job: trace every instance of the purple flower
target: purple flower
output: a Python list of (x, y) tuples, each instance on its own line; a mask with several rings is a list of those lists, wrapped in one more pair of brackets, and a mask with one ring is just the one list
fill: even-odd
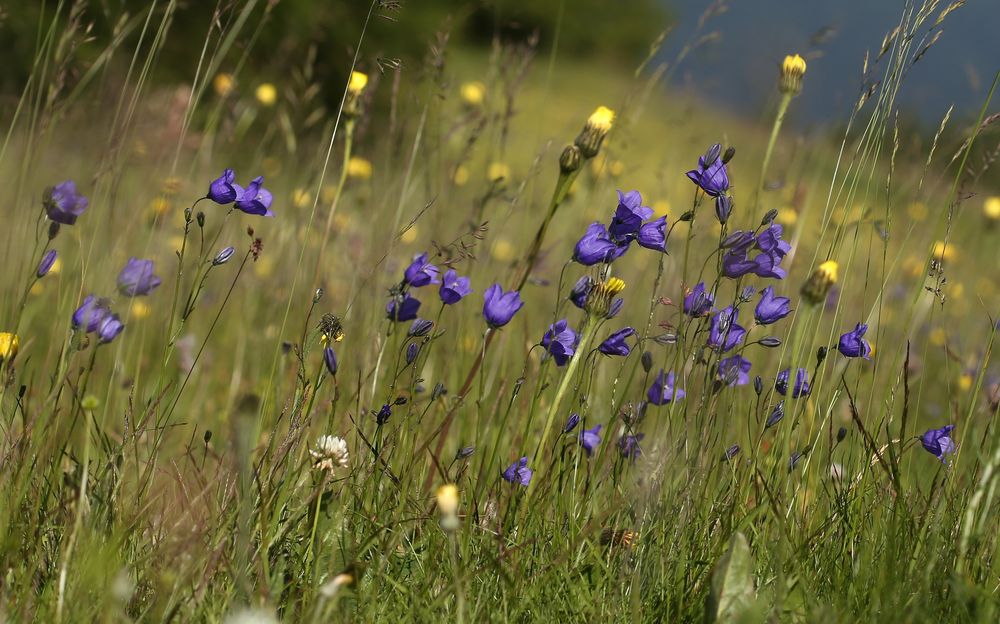
[[(792, 389), (792, 398), (798, 398), (801, 396), (808, 396), (811, 390), (809, 384), (807, 371), (803, 368), (798, 368), (796, 373), (794, 385)], [(782, 396), (786, 396), (790, 379), (790, 370), (786, 369), (778, 374), (775, 383), (775, 388)]]
[(633, 461), (637, 460), (642, 453), (640, 446), (640, 442), (644, 437), (643, 433), (635, 435), (628, 434), (621, 437), (618, 442), (619, 450), (622, 456)]
[(609, 356), (629, 356), (631, 348), (625, 340), (629, 337), (636, 335), (636, 330), (631, 327), (626, 327), (613, 333), (598, 346), (598, 351)]
[(534, 472), (527, 467), (528, 457), (523, 457), (511, 465), (501, 473), (502, 478), (512, 484), (518, 483), (525, 487), (529, 485)]
[(67, 180), (57, 185), (46, 189), (43, 195), (43, 205), (50, 220), (54, 222), (66, 225), (73, 225), (86, 209), (88, 205), (88, 199), (77, 192), (76, 184), (71, 180)]
[(575, 353), (575, 349), (579, 341), (579, 337), (575, 331), (569, 327), (566, 320), (562, 319), (550, 327), (548, 331), (544, 334), (540, 344), (550, 353), (558, 366), (562, 366), (566, 364)]
[(483, 315), (488, 325), (492, 328), (497, 329), (507, 324), (522, 307), (523, 303), (517, 290), (504, 293), (499, 284), (495, 283), (484, 292), (484, 300)]
[[(725, 165), (718, 156), (721, 147), (717, 144), (711, 148), (706, 156), (700, 156), (697, 168), (686, 173), (687, 177), (709, 195), (715, 197), (729, 190), (729, 182)], [(715, 156), (706, 162), (707, 155)]]
[(608, 231), (611, 237), (617, 241), (624, 241), (638, 234), (643, 222), (654, 214), (652, 209), (642, 205), (642, 198), (639, 192), (634, 190), (624, 194), (619, 190), (618, 192), (619, 202), (614, 216), (611, 221)]
[(592, 455), (594, 450), (601, 442), (600, 432), (603, 426), (599, 424), (591, 429), (582, 430), (579, 435), (579, 443), (587, 453), (588, 457)]
[(238, 197), (242, 195), (244, 190), (239, 185), (235, 184), (235, 174), (232, 169), (226, 168), (220, 177), (211, 182), (207, 196), (207, 198), (216, 203), (222, 205), (226, 205), (235, 201)]
[(779, 423), (783, 418), (785, 414), (784, 407), (784, 400), (782, 400), (772, 409), (771, 413), (765, 423), (765, 429), (769, 428)]
[(868, 329), (868, 324), (857, 323), (855, 329), (842, 335), (839, 340), (838, 349), (845, 357), (862, 357), (869, 360), (872, 348), (869, 342), (865, 341), (863, 338)]
[(248, 214), (262, 216), (273, 217), (274, 213), (270, 209), (273, 198), (271, 192), (263, 187), (263, 176), (258, 176), (252, 180), (250, 184), (244, 190), (236, 187), (239, 192), (235, 203), (236, 208)]
[(408, 336), (413, 337), (422, 337), (427, 335), (433, 327), (434, 323), (428, 320), (418, 318), (414, 320), (408, 332)]
[(950, 432), (954, 430), (955, 425), (947, 425), (938, 429), (930, 429), (920, 436), (921, 443), (926, 450), (934, 455), (945, 464), (946, 462), (946, 455), (956, 452), (957, 446), (950, 436)]
[(708, 345), (721, 352), (727, 352), (739, 344), (745, 336), (746, 330), (736, 322), (738, 318), (738, 309), (729, 306), (712, 317)]
[(445, 272), (439, 291), (439, 294), (442, 302), (447, 305), (453, 305), (472, 292), (470, 285), (470, 278), (466, 277), (459, 277), (454, 269), (450, 269)]
[(729, 462), (738, 455), (740, 451), (740, 448), (738, 444), (734, 444), (728, 447), (724, 453), (723, 460)]
[(386, 306), (387, 317), (396, 322), (401, 322), (410, 321), (416, 318), (421, 302), (408, 294), (397, 297), (393, 297)]
[(705, 284), (701, 281), (684, 297), (683, 308), (684, 313), (692, 317), (700, 317), (708, 314), (714, 302), (712, 294), (706, 291)]
[(589, 276), (585, 275), (578, 279), (571, 291), (569, 297), (570, 300), (577, 308), (584, 309), (590, 293), (593, 287), (593, 281)]
[(593, 222), (587, 229), (586, 233), (577, 243), (574, 249), (573, 260), (585, 266), (592, 266), (602, 262), (609, 263), (621, 256), (626, 252), (631, 241), (627, 240), (620, 244), (612, 240), (605, 226), (598, 222)]
[(376, 414), (376, 421), (377, 425), (383, 425), (387, 423), (391, 417), (392, 413), (391, 405), (387, 403), (388, 404), (384, 404)]
[(685, 394), (684, 390), (679, 388), (675, 388), (675, 376), (674, 372), (665, 373), (663, 369), (661, 369), (647, 393), (647, 398), (650, 403), (654, 405), (664, 405), (684, 398)]
[(414, 256), (410, 265), (405, 269), (403, 283), (413, 287), (421, 287), (430, 284), (435, 284), (439, 283), (438, 277), (439, 273), (438, 267), (429, 263), (427, 253), (423, 253)]
[(580, 416), (576, 413), (572, 413), (568, 418), (566, 423), (563, 429), (563, 433), (570, 433), (576, 427), (580, 420)]
[(72, 316), (72, 325), (74, 329), (83, 329), (85, 333), (91, 333), (97, 330), (106, 317), (111, 314), (107, 300), (103, 299), (98, 299), (93, 295), (88, 295), (77, 309)]
[(769, 325), (785, 317), (791, 312), (790, 305), (790, 299), (786, 297), (775, 296), (773, 287), (767, 286), (761, 293), (761, 297), (755, 309), (755, 318), (758, 323), (762, 325)]
[[(728, 251), (724, 254), (722, 262), (723, 274), (727, 277), (734, 279), (751, 273), (764, 278), (784, 279), (787, 272), (778, 265), (791, 248), (790, 244), (780, 238), (783, 230), (781, 224), (772, 224), (756, 236), (752, 232), (738, 231), (726, 239), (723, 245)], [(748, 255), (753, 248), (760, 252), (751, 259)]]
[(124, 325), (117, 314), (109, 314), (103, 318), (97, 329), (99, 343), (109, 343), (113, 341), (115, 337), (123, 331)]
[(148, 295), (161, 284), (161, 279), (154, 274), (154, 264), (152, 260), (143, 260), (131, 257), (121, 271), (117, 279), (118, 289), (121, 294), (131, 297)]
[(752, 366), (751, 362), (737, 354), (719, 361), (718, 368), (718, 374), (720, 379), (728, 386), (732, 386), (745, 385), (749, 383), (749, 372)]
[(666, 252), (666, 217), (664, 216), (642, 225), (638, 231), (637, 241), (640, 246), (657, 251)]
[(338, 368), (338, 363), (335, 352), (331, 347), (328, 346), (324, 348), (323, 357), (324, 363), (329, 373), (334, 376), (336, 375)]
[(720, 224), (726, 224), (732, 212), (733, 206), (732, 197), (727, 194), (716, 196), (715, 201), (715, 211)]
[(622, 309), (624, 305), (624, 298), (618, 297), (613, 300), (609, 306), (608, 311), (604, 317), (609, 320), (615, 318), (619, 314)]
[(49, 249), (43, 256), (36, 270), (36, 277), (41, 278), (48, 274), (57, 258), (57, 251), (53, 249)]

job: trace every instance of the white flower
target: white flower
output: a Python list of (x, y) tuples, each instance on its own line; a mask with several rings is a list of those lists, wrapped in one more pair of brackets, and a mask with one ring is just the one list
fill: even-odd
[(346, 441), (337, 436), (323, 435), (317, 441), (314, 449), (310, 451), (310, 454), (315, 461), (314, 468), (321, 471), (332, 471), (339, 467), (345, 467), (348, 465), (349, 453)]

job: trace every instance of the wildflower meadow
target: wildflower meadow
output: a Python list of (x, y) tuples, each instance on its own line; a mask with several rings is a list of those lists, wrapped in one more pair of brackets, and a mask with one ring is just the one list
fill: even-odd
[[(707, 2), (696, 32), (665, 30), (640, 42), (637, 60), (578, 57), (570, 46), (580, 21), (598, 38), (604, 24), (588, 18), (588, 3), (552, 2), (552, 27), (522, 28), (490, 3), (317, 3), (308, 11), (335, 11), (338, 27), (309, 37), (296, 32), (285, 2), (62, 1), (0, 16), (0, 30), (20, 28), (31, 43), (2, 84), (0, 166), (5, 212), (0, 333), (0, 622), (995, 622), (1000, 620), (1000, 366), (992, 358), (1000, 312), (1000, 197), (997, 76), (982, 76), (984, 97), (970, 113), (934, 109), (932, 125), (908, 122), (910, 73), (936, 51), (962, 1), (899, 0), (897, 18), (857, 50), (856, 91), (821, 131), (799, 122), (800, 102), (824, 56), (807, 47), (784, 50), (759, 78), (772, 97), (752, 115), (738, 115), (676, 86), (727, 3)], [(416, 54), (398, 52), (414, 18), (434, 19)], [(457, 38), (466, 21), (490, 32), (481, 46)], [(688, 41), (674, 58), (660, 52), (670, 38)]]

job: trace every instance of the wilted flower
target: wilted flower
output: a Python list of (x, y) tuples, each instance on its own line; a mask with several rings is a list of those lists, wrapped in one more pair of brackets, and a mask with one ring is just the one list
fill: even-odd
[(337, 374), (338, 366), (336, 355), (332, 347), (328, 346), (324, 348), (323, 356), (325, 365), (329, 373), (334, 376)]
[(430, 284), (438, 284), (439, 269), (428, 262), (428, 253), (422, 253), (414, 256), (410, 265), (405, 269), (403, 283), (413, 287), (421, 287)]
[(575, 353), (575, 349), (579, 341), (579, 336), (573, 329), (568, 326), (567, 320), (563, 319), (557, 322), (548, 329), (543, 336), (540, 344), (547, 352), (551, 354), (558, 367), (566, 364)]
[(516, 462), (512, 464), (501, 473), (502, 478), (510, 483), (514, 484), (518, 483), (523, 486), (528, 486), (533, 475), (533, 471), (527, 467), (528, 457), (523, 457)]
[(568, 418), (566, 423), (563, 429), (563, 433), (570, 433), (576, 427), (580, 420), (580, 416), (576, 413), (572, 413)]
[(729, 181), (725, 165), (720, 158), (721, 148), (720, 144), (715, 144), (706, 154), (700, 157), (697, 169), (686, 172), (687, 177), (704, 191), (708, 195), (716, 197), (726, 192), (729, 188)]
[(683, 389), (675, 387), (675, 376), (674, 372), (665, 373), (663, 369), (661, 369), (647, 393), (647, 397), (649, 402), (654, 405), (664, 405), (684, 398), (685, 392)]
[(586, 429), (580, 432), (579, 437), (579, 443), (584, 449), (587, 452), (588, 456), (592, 455), (594, 450), (601, 442), (600, 432), (603, 426), (599, 424), (590, 429)]
[(752, 362), (737, 354), (719, 361), (718, 368), (718, 374), (721, 381), (728, 386), (732, 386), (745, 385), (749, 383), (749, 372), (752, 366)]
[(71, 180), (67, 180), (57, 185), (46, 189), (43, 195), (43, 205), (50, 220), (54, 222), (66, 225), (73, 225), (86, 209), (89, 203), (87, 198), (77, 192), (76, 184)]
[(484, 301), (483, 314), (487, 323), (491, 328), (496, 329), (505, 326), (521, 308), (523, 303), (517, 290), (504, 293), (499, 284), (495, 283), (484, 292)]
[(421, 302), (408, 294), (397, 297), (393, 297), (386, 306), (387, 318), (396, 322), (401, 322), (410, 321), (416, 318)]
[(104, 299), (98, 299), (93, 295), (88, 295), (74, 313), (72, 317), (72, 326), (76, 329), (83, 329), (85, 333), (91, 333), (97, 330), (101, 323), (110, 313), (108, 301)]
[(829, 292), (837, 280), (838, 274), (838, 263), (832, 260), (828, 260), (820, 265), (805, 282), (802, 287), (800, 293), (806, 301), (814, 305), (822, 304), (826, 299)]
[[(801, 396), (808, 396), (810, 392), (810, 388), (807, 371), (803, 368), (798, 368), (796, 373), (794, 385), (792, 389), (792, 398), (798, 398)], [(775, 388), (782, 396), (786, 396), (790, 379), (790, 370), (786, 369), (778, 374), (775, 384)]]
[(467, 277), (459, 277), (454, 269), (449, 269), (444, 274), (439, 291), (440, 298), (444, 304), (453, 305), (472, 292), (470, 285), (470, 279)]
[(598, 351), (609, 356), (629, 356), (631, 348), (626, 341), (626, 339), (637, 334), (635, 329), (631, 327), (626, 327), (613, 333), (598, 346)]
[(924, 448), (944, 463), (946, 463), (946, 455), (956, 452), (957, 446), (950, 436), (955, 427), (954, 425), (947, 425), (938, 429), (930, 429), (920, 436), (921, 443)]
[(207, 198), (216, 203), (222, 205), (226, 205), (235, 201), (245, 191), (239, 185), (235, 183), (235, 174), (233, 169), (226, 168), (220, 177), (211, 182), (207, 196)]
[(229, 246), (219, 251), (218, 253), (212, 261), (212, 266), (218, 266), (224, 264), (229, 261), (235, 252), (235, 247)]
[(602, 143), (612, 126), (615, 116), (615, 112), (604, 106), (599, 106), (588, 119), (583, 129), (575, 140), (575, 144), (585, 158), (592, 158), (598, 154)]
[(868, 324), (857, 323), (855, 329), (842, 335), (839, 340), (838, 349), (845, 357), (862, 357), (869, 360), (872, 348), (869, 342), (863, 339), (868, 328)]
[(161, 279), (153, 274), (154, 266), (153, 260), (144, 260), (131, 257), (117, 278), (118, 290), (124, 295), (132, 297), (148, 295), (161, 284)]
[(348, 446), (345, 440), (339, 437), (330, 435), (323, 435), (318, 438), (314, 448), (309, 452), (314, 461), (314, 469), (320, 471), (331, 472), (339, 467), (343, 468), (348, 466), (349, 456)]
[(97, 329), (98, 338), (100, 343), (109, 343), (123, 331), (124, 325), (117, 314), (110, 314), (101, 321)]
[(708, 314), (714, 302), (712, 294), (706, 291), (704, 282), (700, 282), (684, 297), (683, 308), (684, 313), (692, 317), (700, 317)]
[(618, 444), (621, 455), (627, 459), (636, 460), (642, 453), (640, 446), (640, 442), (644, 438), (644, 434), (641, 433), (636, 435), (627, 434), (619, 438)]
[(738, 318), (738, 309), (729, 306), (712, 317), (710, 324), (710, 330), (708, 342), (709, 346), (723, 353), (729, 351), (740, 343), (746, 335), (746, 330), (736, 322)]
[(8, 332), (0, 332), (0, 363), (11, 361), (17, 356), (19, 349), (19, 338), (16, 334)]
[(784, 59), (780, 70), (779, 87), (779, 91), (784, 94), (796, 95), (802, 90), (802, 77), (806, 71), (807, 63), (799, 54), (787, 55)]
[(57, 259), (57, 251), (54, 249), (49, 249), (43, 256), (36, 270), (36, 277), (41, 278), (49, 273)]
[(270, 209), (273, 197), (270, 191), (263, 187), (263, 176), (258, 176), (252, 180), (250, 184), (238, 194), (235, 203), (235, 207), (245, 213), (255, 215), (273, 217), (274, 213)]
[(755, 318), (758, 323), (762, 325), (769, 325), (785, 317), (791, 312), (790, 305), (790, 299), (786, 297), (774, 296), (774, 287), (768, 286), (761, 293), (761, 297), (755, 309)]

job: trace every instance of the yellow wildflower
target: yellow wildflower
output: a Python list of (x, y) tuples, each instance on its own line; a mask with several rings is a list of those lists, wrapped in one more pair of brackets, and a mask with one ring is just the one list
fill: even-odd
[(348, 160), (347, 171), (349, 177), (358, 179), (367, 180), (372, 176), (372, 163), (368, 160), (359, 156), (353, 156)]
[(14, 359), (18, 353), (19, 349), (19, 337), (15, 334), (8, 332), (0, 332), (0, 362), (10, 361)]
[(213, 80), (213, 87), (216, 94), (220, 97), (225, 97), (232, 91), (235, 81), (231, 74), (225, 73), (218, 73)]
[(466, 104), (472, 107), (476, 107), (481, 106), (485, 99), (486, 87), (482, 82), (476, 81), (463, 83), (460, 88), (460, 93), (462, 101)]
[(277, 89), (272, 83), (262, 83), (257, 88), (255, 92), (255, 97), (260, 104), (266, 107), (271, 107), (276, 103), (277, 97)]

